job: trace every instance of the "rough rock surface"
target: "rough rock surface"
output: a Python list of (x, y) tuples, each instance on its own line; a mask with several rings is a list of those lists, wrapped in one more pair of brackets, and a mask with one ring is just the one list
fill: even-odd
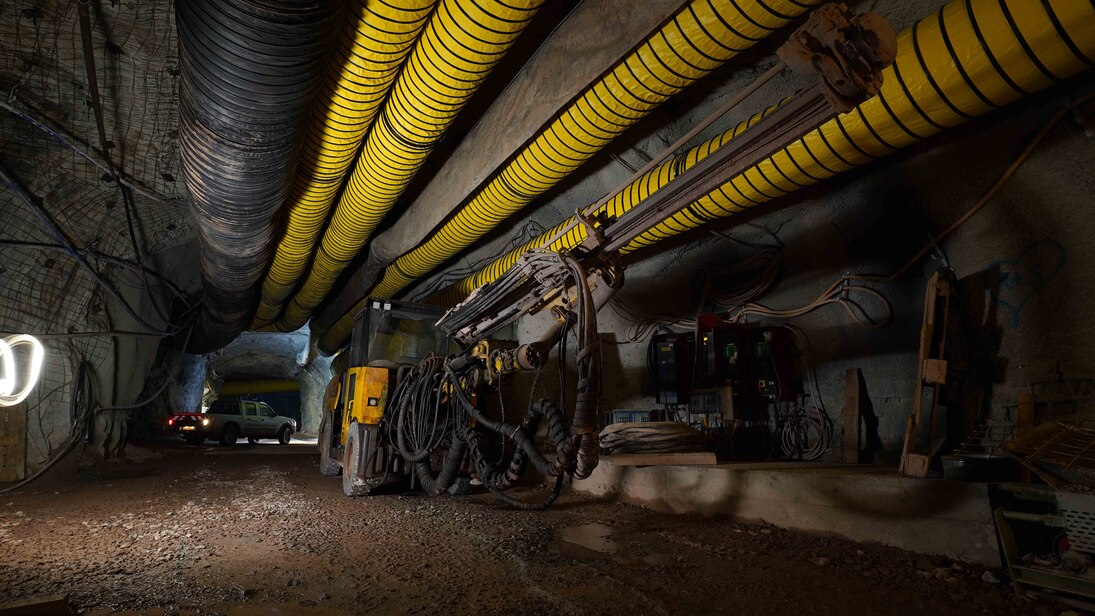
[(93, 474), (48, 477), (27, 492), (0, 497), (0, 596), (6, 600), (66, 592), (77, 609), (94, 615), (129, 609), (150, 614), (575, 614), (993, 614), (1058, 613), (1049, 605), (1013, 596), (1005, 585), (983, 581), (985, 570), (883, 547), (741, 523), (657, 514), (635, 507), (564, 495), (550, 512), (532, 513), (507, 509), (488, 495), (453, 498), (395, 495), (348, 499), (341, 494), (339, 481), (319, 476), (317, 458), (307, 446), (178, 448), (139, 464), (118, 464)]

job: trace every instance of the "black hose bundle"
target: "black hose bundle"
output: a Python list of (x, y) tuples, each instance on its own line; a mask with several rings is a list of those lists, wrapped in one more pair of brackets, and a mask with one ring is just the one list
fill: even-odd
[[(547, 400), (533, 401), (519, 426), (487, 417), (471, 400), (485, 378), (500, 388), (503, 376), (492, 365), (494, 354), (484, 364), (467, 353), (447, 358), (428, 356), (404, 375), (388, 400), (391, 411), (384, 418), (388, 442), (411, 464), (426, 493), (439, 494), (451, 487), (469, 452), (478, 480), (501, 500), (520, 509), (542, 509), (551, 505), (561, 492), (565, 477), (588, 478), (598, 461), (599, 448), (596, 422), (600, 392), (601, 352), (595, 305), (585, 269), (573, 256), (550, 253), (556, 267), (564, 266), (576, 291), (572, 318), (566, 318), (539, 343), (550, 347), (558, 337), (560, 371), (565, 370), (566, 335), (574, 332), (577, 343), (576, 364), (578, 375), (573, 415), (569, 422), (559, 406)], [(529, 503), (504, 494), (521, 478), (529, 465), (554, 482), (551, 492), (542, 502)], [(494, 433), (514, 444), (510, 461), (489, 459), (483, 441), (487, 433)], [(432, 453), (447, 442), (448, 448), (439, 477), (435, 478), (429, 461)], [(542, 421), (546, 421), (549, 446), (554, 455), (544, 455), (534, 441)]]
[(627, 422), (611, 424), (603, 429), (600, 434), (600, 446), (607, 454), (630, 453), (666, 453), (703, 451), (703, 434), (682, 422), (673, 422)]
[(180, 49), (180, 146), (183, 169), (198, 225), (205, 306), (198, 330), (189, 347), (192, 353), (205, 353), (223, 347), (248, 326), (257, 303), (259, 287), (267, 266), (281, 208), (292, 180), (299, 143), (299, 130), (328, 61), (337, 19), (344, 4), (335, 0), (180, 0), (176, 6)]

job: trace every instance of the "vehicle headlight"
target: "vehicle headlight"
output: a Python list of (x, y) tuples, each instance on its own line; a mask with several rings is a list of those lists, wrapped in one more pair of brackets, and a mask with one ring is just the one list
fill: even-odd
[(207, 418), (203, 418), (202, 421), (202, 425), (204, 426), (208, 426), (210, 422), (211, 421)]

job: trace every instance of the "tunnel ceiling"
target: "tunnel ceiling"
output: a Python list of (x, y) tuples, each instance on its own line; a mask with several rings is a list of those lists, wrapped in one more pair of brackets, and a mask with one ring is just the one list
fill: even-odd
[(232, 380), (295, 379), (307, 362), (309, 337), (307, 331), (288, 333), (267, 333), (251, 332), (243, 334), (223, 349), (214, 354), (211, 365), (216, 375)]
[[(23, 193), (42, 207), (74, 248), (87, 255), (104, 279), (134, 303), (138, 312), (150, 308), (139, 296), (135, 252), (129, 239), (122, 189), (113, 179), (98, 131), (93, 98), (86, 71), (78, 0), (51, 2), (17, 0), (0, 5), (0, 161), (20, 190), (0, 190), (0, 206), (6, 218), (0, 228), (0, 287), (5, 296), (0, 331), (63, 334), (132, 330), (128, 322), (113, 322), (110, 301), (25, 202)], [(199, 235), (180, 155), (180, 115), (181, 63), (174, 1), (89, 2), (93, 53), (108, 153), (131, 196), (135, 230), (148, 269), (173, 280), (191, 301), (202, 295), (197, 266)], [(520, 41), (475, 95), (473, 109), (454, 122), (426, 163), (427, 170), (439, 167), (497, 94), (577, 1), (552, 3), (529, 28), (529, 37)], [(99, 360), (109, 355), (110, 337), (90, 336), (63, 343), (80, 349), (81, 356)], [(293, 372), (293, 364), (254, 356), (254, 362), (266, 363), (246, 374)], [(59, 385), (68, 371), (67, 352), (52, 355)], [(222, 361), (225, 371), (244, 363), (238, 355)], [(410, 194), (417, 192), (428, 173), (409, 186)]]
[[(217, 351), (244, 329), (295, 331), (309, 322), (323, 352), (340, 349), (362, 294), (396, 297), (453, 266), (453, 258), (504, 232), (514, 236), (512, 256), (546, 239), (541, 226), (526, 234), (507, 218), (568, 190), (597, 171), (585, 163), (606, 158), (634, 144), (702, 111), (698, 101), (731, 84), (731, 73), (763, 65), (789, 25), (821, 0), (653, 1), (644, 20), (626, 2), (425, 0), (384, 8), (375, 2), (251, 3), (199, 0), (185, 5), (197, 29), (179, 38), (176, 5), (168, 0), (89, 2), (90, 42), (82, 35), (80, 2), (16, 0), (0, 5), (0, 161), (10, 186), (2, 192), (0, 287), (5, 295), (1, 330), (47, 334), (142, 329), (141, 334), (182, 334), (195, 321), (197, 299), (205, 297), (204, 314), (218, 313), (215, 336), (207, 326), (187, 342), (195, 352)], [(538, 122), (492, 109), (492, 104), (519, 76), (536, 75), (538, 49), (599, 59), (576, 84), (530, 79), (520, 87), (565, 91), (566, 96), (536, 110)], [(465, 189), (434, 205), (432, 180), (448, 182), (445, 164), (469, 134), (491, 149), (478, 120), (502, 116), (522, 132), (505, 155), (461, 182)], [(232, 190), (231, 174), (246, 170), (263, 147), (275, 152), (278, 184), (239, 183), (264, 199), (252, 230), (218, 205)], [(219, 370), (243, 376), (291, 374), (298, 363), (293, 344), (270, 343), (271, 351), (250, 350), (242, 338), (238, 349), (222, 354)], [(259, 41), (226, 64), (201, 59), (202, 45), (235, 42), (231, 34), (200, 26), (216, 12), (235, 16)], [(291, 96), (291, 131), (246, 131), (249, 120), (262, 121), (261, 108), (241, 106), (246, 86), (268, 97)], [(271, 75), (263, 66), (278, 66), (281, 49), (262, 33), (301, 34), (308, 54), (298, 64), (312, 76)], [(849, 168), (943, 129), (941, 123), (914, 136), (886, 135), (895, 145), (853, 144), (857, 152), (837, 153)], [(1062, 32), (1076, 31), (1088, 14), (1066, 3), (1014, 3), (1032, 14), (1054, 9)], [(174, 298), (160, 287), (160, 310), (140, 290), (148, 275), (138, 258), (143, 253), (148, 268), (181, 286)], [(104, 288), (126, 298), (138, 313), (172, 312), (152, 325), (120, 315)], [(62, 343), (91, 359), (106, 357), (110, 338), (89, 336)], [(1000, 106), (1054, 81), (1033, 77), (1016, 90), (997, 93)], [(1081, 49), (1052, 57), (1061, 79), (1078, 71)], [(458, 300), (479, 270), (468, 269), (436, 301)], [(367, 241), (388, 231), (400, 236), (399, 249), (382, 255)], [(971, 66), (983, 62), (983, 49), (966, 38), (954, 38)], [(365, 117), (346, 134), (329, 129), (348, 108)], [(922, 10), (898, 8), (904, 30), (940, 1)], [(318, 163), (348, 134), (339, 163), (330, 168)], [(704, 222), (745, 206), (719, 204), (720, 211), (693, 216)], [(991, 109), (974, 101), (960, 115), (970, 119)], [(97, 78), (97, 93), (87, 77), (88, 42)], [(427, 221), (414, 225), (396, 215), (407, 210)], [(71, 368), (55, 354), (53, 372), (63, 375)], [(974, 1), (981, 16), (1003, 5)], [(1061, 46), (1047, 29), (1038, 45)], [(216, 83), (228, 73), (252, 78)], [(396, 38), (376, 35), (400, 24)], [(481, 41), (476, 49), (458, 45), (464, 39)], [(663, 118), (643, 123), (660, 105)], [(616, 33), (615, 42), (589, 32)], [(937, 63), (941, 72), (953, 63), (949, 57)], [(942, 87), (965, 87), (948, 77)], [(317, 18), (300, 28), (309, 10)], [(204, 147), (217, 156), (193, 156)], [(281, 9), (310, 6), (297, 14)]]

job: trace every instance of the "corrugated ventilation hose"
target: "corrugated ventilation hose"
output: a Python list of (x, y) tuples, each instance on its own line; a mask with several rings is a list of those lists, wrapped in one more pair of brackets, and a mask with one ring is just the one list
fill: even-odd
[(284, 202), (296, 159), (298, 132), (328, 58), (332, 31), (342, 4), (334, 0), (314, 1), (290, 0), (188, 0), (177, 4), (181, 75), (181, 160), (198, 228), (205, 305), (196, 334), (191, 338), (190, 352), (203, 353), (222, 348), (249, 325), (258, 297), (259, 285), (268, 263), (279, 209)]
[(512, 159), (496, 176), (427, 240), (389, 266), (370, 295), (387, 299), (482, 237), (502, 221), (557, 184), (631, 126), (668, 99), (817, 4), (819, 0), (739, 0), (733, 1), (693, 0), (596, 83), (589, 87)]
[(266, 326), (276, 319), (282, 305), (306, 270), (319, 235), (340, 186), (404, 61), (425, 25), (436, 0), (404, 0), (397, 3), (356, 0), (339, 37), (336, 58), (317, 97), (314, 113), (310, 116), (286, 211), (286, 228), (262, 287), (262, 298), (255, 317), (254, 327)]
[[(678, 175), (699, 162), (775, 109), (777, 105), (757, 114), (717, 136), (660, 165), (644, 175), (608, 201), (598, 212), (606, 212), (613, 216), (619, 216), (668, 183)], [(455, 305), (477, 287), (494, 280), (515, 264), (519, 256), (530, 250), (541, 247), (573, 221), (572, 217), (503, 255), (475, 273), (427, 298), (427, 302), (445, 305)], [(348, 336), (352, 328), (352, 312), (345, 314), (321, 336), (319, 346), (324, 352), (331, 353), (338, 349)], [(551, 245), (554, 251), (578, 245), (585, 237), (585, 226), (578, 225)]]
[[(597, 215), (604, 213), (612, 217), (618, 217), (667, 184), (680, 174), (708, 156), (780, 106), (776, 104), (753, 116), (712, 139), (690, 149), (682, 155), (666, 162), (644, 175), (615, 196), (597, 211)], [(428, 298), (429, 302), (443, 305), (458, 303), (477, 287), (494, 280), (515, 264), (519, 256), (530, 250), (543, 247), (550, 239), (559, 233), (574, 220), (573, 216), (562, 223), (500, 257), (477, 272), (442, 290), (435, 296)], [(587, 235), (585, 226), (578, 225), (554, 242), (550, 248), (555, 251), (579, 245)]]
[[(624, 247), (628, 253), (671, 236), (783, 196), (910, 145), (1077, 74), (1095, 64), (1095, 3), (1064, 0), (1029, 2), (1025, 0), (955, 0), (899, 35), (897, 61), (884, 71), (884, 84), (879, 95), (834, 119), (736, 177)], [(476, 287), (498, 278), (525, 251), (540, 247), (568, 224), (568, 220), (433, 297), (440, 303), (456, 303)], [(607, 210), (616, 215), (633, 207), (654, 177), (645, 177), (609, 203)], [(554, 251), (577, 246), (585, 237), (585, 227), (578, 226), (551, 246)], [(334, 326), (322, 346), (337, 349)]]
[(834, 119), (726, 183), (722, 187), (641, 236), (623, 249), (625, 253), (793, 192), (896, 151), (1074, 75), (1095, 64), (1095, 3), (1070, 0), (955, 0), (899, 35), (899, 54), (893, 66), (885, 70), (882, 92), (853, 110)]
[(339, 275), (366, 242), (377, 225), (395, 203), (457, 114), (532, 19), (543, 0), (442, 0), (432, 15), (367, 138), (364, 147), (316, 252), (312, 267), (301, 289), (289, 303), (276, 326), (283, 331), (296, 330), (306, 322), (315, 306), (327, 295)]

